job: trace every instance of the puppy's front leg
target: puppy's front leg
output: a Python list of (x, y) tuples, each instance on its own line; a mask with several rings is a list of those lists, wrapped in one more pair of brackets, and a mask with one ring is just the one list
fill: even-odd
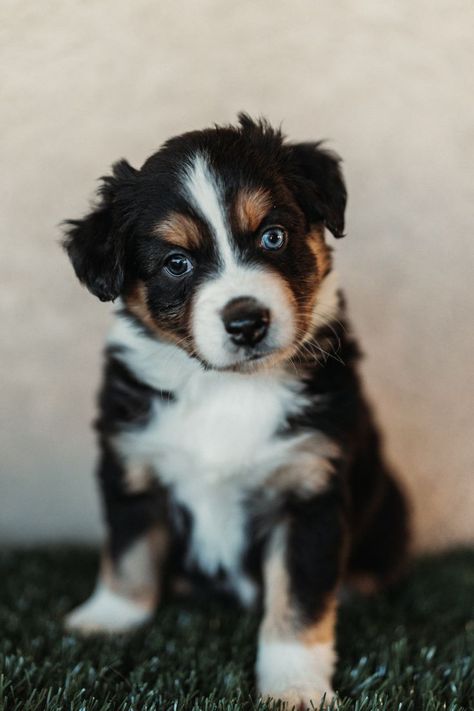
[(331, 680), (335, 664), (336, 590), (344, 557), (345, 537), (338, 494), (332, 490), (308, 499), (298, 498), (288, 503), (287, 516), (274, 530), (267, 547), (264, 568), (264, 616), (260, 630), (256, 672), (259, 691), (265, 698), (282, 699), (289, 708), (318, 708), (322, 700), (329, 702), (333, 695)]
[(89, 599), (70, 613), (66, 619), (66, 626), (85, 634), (100, 633), (127, 632), (147, 622), (152, 616), (158, 603), (159, 589), (159, 567), (166, 553), (168, 533), (165, 524), (163, 495), (152, 478), (146, 476), (146, 471), (132, 471), (107, 444), (103, 443), (102, 457), (99, 474), (107, 522), (107, 539), (102, 553), (101, 568), (95, 590)]

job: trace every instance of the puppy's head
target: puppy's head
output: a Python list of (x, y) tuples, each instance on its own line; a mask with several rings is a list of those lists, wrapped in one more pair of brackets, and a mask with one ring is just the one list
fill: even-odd
[(212, 369), (244, 369), (290, 357), (311, 333), (320, 284), (331, 268), (330, 250), (324, 240), (325, 227), (336, 237), (343, 236), (346, 193), (337, 157), (315, 143), (287, 144), (281, 134), (264, 122), (254, 122), (243, 114), (237, 127), (220, 127), (188, 133), (170, 140), (137, 171), (124, 160), (115, 165), (111, 176), (103, 178), (97, 207), (82, 220), (68, 222), (65, 246), (79, 279), (101, 300), (113, 300), (121, 295), (126, 310), (141, 322), (151, 335), (175, 343)]

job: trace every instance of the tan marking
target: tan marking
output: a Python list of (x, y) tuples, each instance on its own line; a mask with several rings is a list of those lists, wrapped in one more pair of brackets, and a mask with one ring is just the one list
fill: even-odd
[(258, 227), (272, 206), (272, 202), (271, 197), (268, 191), (262, 188), (254, 189), (246, 188), (240, 190), (236, 197), (234, 207), (235, 215), (239, 229), (243, 232), (254, 232)]
[[(307, 287), (307, 293), (304, 303), (300, 304), (298, 315), (298, 337), (289, 356), (290, 357), (298, 353), (305, 353), (305, 344), (310, 344), (318, 328), (331, 321), (330, 307), (327, 303), (318, 301), (321, 297), (325, 298), (325, 286), (333, 276), (331, 272), (332, 261), (331, 256), (331, 249), (325, 244), (323, 230), (314, 229), (308, 235), (308, 245), (318, 261), (318, 272), (306, 277)], [(308, 346), (306, 350), (308, 356), (314, 349), (314, 358), (323, 357), (324, 353)], [(321, 348), (325, 349), (323, 344), (318, 342)], [(334, 312), (335, 319), (338, 312)], [(323, 310), (320, 313), (319, 308)]]
[(152, 474), (149, 467), (145, 465), (134, 464), (127, 466), (125, 477), (125, 484), (127, 493), (140, 493), (149, 489), (152, 478)]
[(382, 586), (380, 582), (376, 577), (369, 574), (364, 574), (353, 574), (348, 577), (348, 582), (349, 586), (355, 589), (361, 595), (369, 597), (374, 595), (379, 592)]
[(143, 282), (138, 281), (129, 293), (124, 296), (124, 301), (131, 313), (135, 316), (151, 331), (157, 336), (166, 341), (178, 344), (185, 350), (187, 350), (187, 345), (182, 337), (178, 336), (172, 329), (166, 329), (156, 323), (148, 307), (146, 286)]
[(155, 235), (168, 242), (186, 249), (190, 249), (197, 248), (201, 242), (202, 236), (197, 223), (189, 217), (181, 213), (175, 212), (171, 212), (164, 220), (156, 225), (153, 231)]
[(327, 643), (334, 640), (337, 615), (337, 604), (336, 595), (331, 595), (327, 602), (325, 611), (317, 622), (301, 631), (298, 636), (301, 642), (307, 646), (312, 646), (316, 644)]
[(316, 258), (318, 268), (319, 282), (328, 274), (332, 266), (332, 256), (330, 247), (326, 243), (324, 237), (324, 230), (320, 229), (313, 229), (308, 234), (308, 243), (311, 250)]
[(147, 300), (147, 291), (144, 283), (140, 281), (134, 287), (131, 292), (124, 297), (124, 301), (131, 312), (134, 315), (145, 325), (152, 330), (156, 332), (158, 328), (149, 310)]
[(313, 496), (325, 490), (334, 471), (334, 467), (331, 460), (340, 456), (340, 448), (333, 440), (320, 433), (314, 433), (291, 451), (291, 462), (275, 470), (266, 483), (266, 490), (280, 492), (289, 490), (296, 491), (301, 495)]
[(103, 553), (101, 565), (101, 577), (104, 583), (114, 592), (131, 600), (140, 605), (145, 609), (154, 609), (158, 602), (159, 594), (159, 567), (165, 556), (169, 538), (168, 533), (163, 526), (156, 525), (144, 536), (132, 544), (115, 564), (107, 552)]
[(317, 273), (308, 278), (308, 297), (304, 306), (300, 317), (302, 322), (307, 330), (305, 338), (312, 335), (314, 323), (312, 324), (313, 313), (318, 299), (320, 288), (324, 279), (330, 271), (332, 266), (331, 249), (325, 242), (323, 229), (313, 229), (307, 234), (308, 245), (316, 258), (317, 266)]
[(303, 318), (312, 334), (313, 329), (311, 324), (314, 309), (316, 305), (319, 294), (320, 287), (325, 277), (330, 272), (332, 264), (331, 250), (325, 242), (324, 237), (324, 231), (321, 229), (314, 229), (307, 234), (308, 244), (316, 259), (317, 263), (317, 273), (311, 279), (310, 283), (311, 289), (308, 289), (309, 294), (307, 302), (304, 309)]
[(260, 640), (265, 641), (294, 638), (297, 621), (296, 610), (291, 606), (289, 597), (289, 582), (285, 559), (286, 536), (287, 532), (286, 525), (282, 524), (274, 532), (267, 552), (264, 564), (264, 604), (265, 612), (260, 631)]

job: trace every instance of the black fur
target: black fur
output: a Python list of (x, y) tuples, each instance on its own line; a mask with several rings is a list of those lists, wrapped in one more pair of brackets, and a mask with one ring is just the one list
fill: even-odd
[(64, 244), (79, 280), (86, 285), (89, 290), (102, 301), (113, 300), (120, 294), (124, 286), (124, 265), (127, 235), (130, 228), (128, 210), (128, 206), (133, 199), (134, 182), (138, 173), (124, 159), (114, 165), (112, 175), (102, 178), (102, 185), (98, 191), (99, 201), (95, 209), (82, 220), (70, 220), (65, 223), (67, 235)]
[(317, 621), (326, 610), (329, 596), (334, 594), (343, 574), (347, 547), (347, 526), (344, 499), (340, 481), (335, 479), (327, 491), (310, 499), (294, 496), (289, 498), (285, 503), (284, 511), (288, 516), (287, 564), (290, 583), (290, 591), (299, 613), (300, 625), (310, 625)]
[(106, 544), (106, 551), (111, 561), (115, 564), (119, 563), (121, 557), (135, 541), (141, 538), (157, 524), (166, 521), (166, 493), (156, 480), (151, 480), (147, 490), (134, 493), (128, 492), (126, 480), (126, 473), (121, 462), (106, 440), (101, 439), (101, 456), (98, 468), (98, 478), (100, 483), (108, 534)]
[(315, 224), (323, 222), (336, 238), (344, 237), (344, 217), (347, 200), (347, 193), (340, 169), (340, 158), (332, 152), (322, 149), (320, 142), (294, 144), (291, 148), (292, 156), (295, 166), (295, 180), (298, 186), (297, 192), (299, 201), (310, 222)]
[(166, 520), (166, 492), (151, 476), (148, 488), (138, 493), (129, 492), (126, 479), (126, 472), (120, 458), (111, 445), (111, 438), (122, 431), (146, 426), (154, 397), (166, 402), (174, 400), (172, 393), (158, 391), (140, 382), (117, 358), (117, 348), (107, 348), (103, 378), (103, 385), (98, 397), (99, 415), (95, 423), (98, 434), (101, 453), (98, 469), (98, 479), (100, 484), (108, 530), (108, 551), (113, 562), (118, 562), (121, 556), (136, 540), (142, 536), (158, 522)]

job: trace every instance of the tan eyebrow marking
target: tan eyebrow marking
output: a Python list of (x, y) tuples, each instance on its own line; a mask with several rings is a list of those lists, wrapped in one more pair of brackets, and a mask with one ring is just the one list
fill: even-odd
[(241, 231), (255, 231), (258, 227), (272, 206), (272, 200), (269, 192), (263, 188), (252, 189), (245, 188), (240, 190), (236, 197), (234, 206), (235, 214), (238, 226)]
[(171, 212), (166, 218), (156, 225), (153, 231), (154, 234), (166, 241), (186, 249), (199, 247), (202, 237), (199, 227), (195, 221), (189, 217), (181, 213), (175, 212)]

